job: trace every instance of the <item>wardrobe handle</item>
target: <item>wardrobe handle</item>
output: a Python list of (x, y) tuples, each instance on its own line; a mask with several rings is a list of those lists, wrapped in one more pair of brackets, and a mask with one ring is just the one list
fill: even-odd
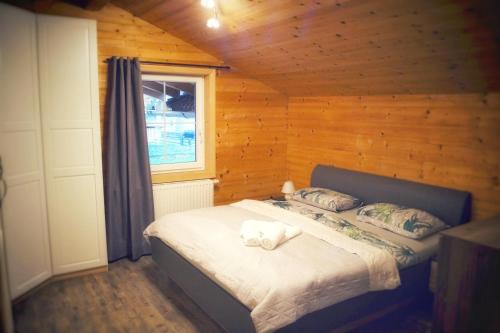
[(8, 190), (7, 182), (3, 179), (3, 166), (1, 156), (0, 157), (0, 208), (2, 207), (2, 203), (4, 198), (6, 197)]
[(6, 197), (8, 188), (6, 181), (3, 179), (1, 179), (0, 182), (1, 186), (0, 195), (0, 208), (2, 203), (4, 198)]

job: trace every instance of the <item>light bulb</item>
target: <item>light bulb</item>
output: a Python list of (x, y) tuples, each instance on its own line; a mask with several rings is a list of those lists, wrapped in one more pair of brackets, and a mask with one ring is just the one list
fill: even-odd
[(210, 8), (208, 9), (214, 8), (215, 4), (215, 1), (213, 0), (201, 0), (201, 5), (206, 8)]
[(220, 23), (218, 19), (215, 17), (211, 17), (213, 18), (208, 19), (207, 23), (207, 27), (214, 29), (216, 29), (220, 27)]

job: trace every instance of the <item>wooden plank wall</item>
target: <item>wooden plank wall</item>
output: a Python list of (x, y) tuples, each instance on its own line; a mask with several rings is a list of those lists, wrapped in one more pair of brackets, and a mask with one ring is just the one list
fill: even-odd
[(287, 98), (283, 95), (277, 93), (258, 81), (249, 79), (233, 73), (221, 73), (217, 82), (217, 115), (216, 122), (217, 126), (216, 149), (217, 177), (221, 182), (222, 186), (216, 197), (216, 203), (224, 203), (246, 198), (265, 198), (272, 194), (279, 194), (283, 183), (286, 178), (286, 151), (287, 129), (286, 114)]
[[(217, 132), (216, 161), (218, 178), (221, 180), (215, 191), (215, 203), (224, 203), (244, 198), (265, 198), (272, 194), (279, 193), (280, 187), (286, 176), (286, 113), (287, 101), (286, 97), (261, 83), (232, 71), (219, 73), (216, 86)], [(106, 5), (102, 10), (96, 12), (88, 11), (62, 3), (55, 3), (47, 13), (67, 16), (89, 18), (97, 20), (101, 121), (103, 125), (105, 118), (105, 103), (107, 67), (103, 61), (111, 56), (138, 57), (142, 60), (170, 61), (179, 62), (221, 64), (220, 60), (111, 4)]]
[(474, 217), (481, 218), (500, 214), (500, 93), (490, 94), (444, 95), (355, 96), (351, 97), (292, 97), (289, 102), (287, 166), (289, 178), (294, 180), (297, 186), (306, 186), (313, 166), (320, 163), (430, 184), (471, 191), (474, 197)]
[[(486, 217), (500, 212), (499, 172), (500, 168), (500, 94), (363, 96), (347, 97), (293, 97), (289, 99), (287, 120), (287, 98), (263, 84), (233, 71), (220, 73), (217, 80), (217, 175), (221, 182), (216, 191), (216, 203), (225, 203), (247, 197), (262, 198), (278, 193), (281, 184), (287, 177), (293, 179), (297, 186), (307, 185), (312, 167), (318, 163), (334, 164), (342, 167), (465, 190), (473, 191), (475, 217)], [(137, 57), (146, 60), (165, 60), (219, 64), (220, 60), (111, 4), (96, 12), (85, 11), (62, 3), (56, 3), (49, 13), (96, 19), (98, 23), (99, 63), (101, 118), (105, 117), (104, 106), (106, 86), (106, 65), (101, 62), (111, 55)]]

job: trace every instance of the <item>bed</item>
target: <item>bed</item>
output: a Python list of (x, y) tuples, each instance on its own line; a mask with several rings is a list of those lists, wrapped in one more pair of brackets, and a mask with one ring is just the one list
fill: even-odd
[[(318, 165), (313, 171), (311, 178), (311, 186), (329, 188), (358, 197), (366, 204), (378, 202), (388, 202), (421, 209), (433, 214), (452, 226), (464, 223), (470, 219), (471, 207), (471, 197), (469, 193), (460, 191), (347, 170), (329, 166)], [(255, 332), (256, 328), (252, 319), (252, 307), (221, 283), (222, 279), (201, 268), (199, 264), (193, 261), (187, 253), (180, 253), (158, 237), (150, 237), (153, 259), (167, 274), (190, 297), (227, 332)], [(279, 328), (277, 332), (322, 332), (345, 326), (359, 319), (409, 301), (428, 293), (428, 282), (430, 267), (430, 254), (416, 264), (400, 267), (399, 274), (401, 285), (395, 289), (376, 291), (362, 290), (363, 282), (356, 292), (362, 294), (343, 299), (339, 302), (313, 311), (302, 316), (295, 321)], [(217, 208), (201, 212), (210, 221), (217, 221)], [(180, 220), (184, 215), (176, 215)], [(221, 226), (221, 234), (226, 230)], [(197, 232), (194, 228), (189, 232)]]

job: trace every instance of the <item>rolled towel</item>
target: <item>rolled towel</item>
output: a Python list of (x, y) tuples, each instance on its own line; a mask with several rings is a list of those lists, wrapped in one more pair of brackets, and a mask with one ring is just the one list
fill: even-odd
[(275, 248), (279, 245), (284, 243), (289, 240), (301, 234), (301, 229), (295, 226), (291, 226), (287, 224), (280, 222), (273, 222), (273, 228), (276, 228), (276, 226), (281, 226), (284, 230), (284, 234), (280, 241), (274, 247), (270, 248), (266, 248), (263, 244), (263, 236), (261, 236), (261, 246), (266, 249), (271, 250)]
[(285, 238), (286, 239), (282, 240), (282, 243), (297, 236), (301, 234), (301, 229), (295, 226), (289, 226), (291, 225), (284, 224), (285, 228)]
[(260, 244), (264, 249), (268, 250), (272, 250), (279, 245), (284, 238), (286, 229), (282, 223), (277, 223), (274, 222), (262, 224), (261, 229), (261, 233)]
[(242, 224), (240, 231), (240, 237), (242, 238), (244, 245), (249, 246), (260, 246), (260, 240), (261, 228), (262, 222), (257, 220), (245, 220)]

